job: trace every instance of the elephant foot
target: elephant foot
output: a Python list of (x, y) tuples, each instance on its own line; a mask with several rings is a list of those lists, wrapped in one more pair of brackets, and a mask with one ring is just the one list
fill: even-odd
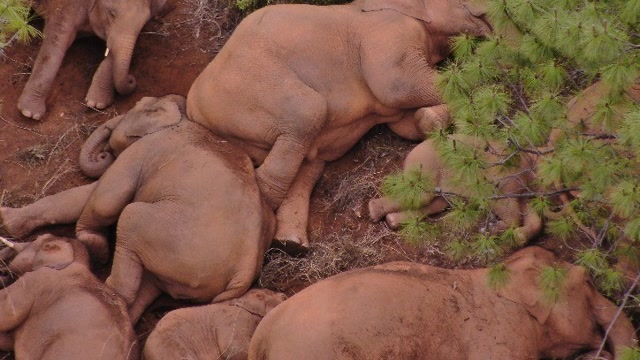
[(89, 107), (101, 110), (106, 108), (111, 105), (114, 101), (114, 95), (112, 90), (107, 90), (94, 86), (92, 86), (87, 93), (85, 100), (86, 105)]
[(428, 133), (438, 129), (442, 129), (448, 127), (451, 123), (451, 117), (447, 106), (443, 104), (430, 107), (426, 107), (418, 109), (415, 116), (418, 122), (418, 126), (423, 133)]
[(82, 242), (87, 248), (89, 253), (92, 260), (101, 265), (106, 264), (109, 258), (109, 250), (107, 237), (103, 234), (94, 231), (86, 230), (79, 230), (76, 235), (78, 240)]
[(295, 257), (300, 257), (306, 255), (309, 251), (309, 245), (308, 241), (303, 242), (299, 239), (281, 239), (277, 238), (272, 241), (272, 247), (283, 251), (289, 255)]
[(368, 206), (369, 216), (372, 221), (377, 223), (383, 219), (387, 214), (384, 204), (383, 198), (378, 199), (373, 199), (369, 201)]
[(41, 120), (45, 113), (46, 109), (45, 101), (43, 98), (30, 95), (23, 93), (19, 99), (17, 106), (23, 116), (37, 120)]
[(398, 230), (401, 226), (406, 217), (404, 213), (400, 212), (396, 212), (394, 213), (390, 213), (385, 216), (385, 221), (388, 227), (392, 230)]
[(23, 237), (27, 235), (33, 231), (34, 227), (30, 226), (23, 216), (20, 216), (19, 211), (20, 209), (5, 207), (0, 207), (0, 224), (6, 233), (11, 236), (18, 238)]

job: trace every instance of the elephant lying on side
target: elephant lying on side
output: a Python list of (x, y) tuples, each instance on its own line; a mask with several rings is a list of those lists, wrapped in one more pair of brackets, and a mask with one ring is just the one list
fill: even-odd
[[(427, 216), (439, 213), (446, 209), (449, 205), (448, 201), (442, 196), (434, 192), (437, 187), (442, 193), (454, 193), (465, 197), (470, 192), (465, 186), (455, 183), (454, 172), (446, 166), (438, 151), (436, 140), (429, 139), (416, 146), (406, 157), (403, 168), (405, 174), (419, 169), (433, 187), (432, 192), (424, 193), (420, 201), (422, 208), (418, 210), (421, 215)], [(491, 234), (501, 232), (511, 227), (515, 228), (516, 239), (519, 245), (524, 245), (542, 230), (542, 218), (528, 206), (528, 199), (521, 197), (507, 197), (494, 200), (492, 210), (498, 221), (488, 230)], [(504, 167), (490, 167), (484, 172), (487, 179), (499, 184), (496, 190), (498, 195), (515, 195), (531, 192), (529, 188), (535, 178), (534, 169), (537, 156), (530, 154), (522, 154), (519, 166), (513, 169), (504, 169)], [(375, 222), (385, 219), (390, 228), (395, 229), (399, 228), (402, 222), (416, 215), (412, 212), (403, 210), (399, 202), (389, 197), (371, 199), (368, 206), (371, 219)], [(457, 134), (450, 136), (450, 141), (455, 141), (457, 147), (467, 147), (471, 149), (483, 149), (483, 155), (487, 163), (495, 163), (504, 158), (500, 147), (470, 136)]]
[(259, 187), (271, 206), (278, 209), (276, 239), (308, 247), (307, 229), (310, 193), (322, 173), (325, 162), (341, 158), (374, 124), (385, 123), (396, 133), (408, 139), (423, 139), (425, 132), (449, 125), (449, 116), (435, 83), (435, 65), (450, 53), (449, 38), (462, 33), (481, 35), (490, 33), (492, 27), (485, 21), (484, 10), (469, 0), (357, 0), (349, 4), (333, 6), (289, 5), (267, 6), (251, 14), (241, 22), (221, 51), (194, 82), (188, 94), (187, 105), (189, 118), (218, 134), (240, 144), (259, 167), (256, 172)]
[(147, 339), (143, 352), (145, 360), (182, 359), (216, 359), (239, 360), (247, 359), (249, 343), (257, 325), (268, 312), (286, 299), (286, 295), (265, 289), (251, 289), (242, 297), (216, 304), (174, 310), (163, 317)]
[(21, 276), (17, 281), (0, 292), (0, 349), (4, 351), (14, 351), (17, 359), (49, 359), (86, 360), (90, 359), (119, 360), (134, 360), (139, 358), (139, 351), (124, 301), (109, 288), (100, 282), (89, 270), (89, 257), (84, 246), (75, 239), (56, 237), (48, 234), (40, 236), (32, 243), (15, 243), (13, 249), (9, 248), (2, 250), (0, 258), (4, 261), (18, 252), (8, 266), (9, 270)]
[[(464, 270), (450, 270), (406, 262), (395, 262), (339, 274), (310, 286), (284, 302), (269, 313), (258, 326), (250, 344), (249, 359), (257, 360), (276, 359), (437, 359), (460, 360), (564, 358), (582, 351), (596, 352), (602, 343), (605, 330), (610, 329), (603, 356), (619, 358), (621, 347), (636, 345), (634, 328), (624, 313), (617, 317), (617, 307), (597, 292), (584, 268), (564, 262), (550, 252), (538, 247), (530, 247), (514, 253), (505, 263), (509, 276), (508, 282), (495, 290), (488, 286), (488, 269)], [(550, 265), (567, 273), (556, 301), (544, 297), (540, 282), (541, 270)]]
[(108, 50), (104, 59), (94, 75), (92, 83), (85, 100), (88, 107), (104, 108), (112, 104), (114, 88), (118, 93), (125, 95), (131, 93), (136, 87), (135, 78), (128, 73), (133, 51), (138, 35), (147, 21), (162, 8), (166, 0), (34, 0), (33, 9), (45, 19), (44, 37), (29, 79), (18, 101), (18, 107), (24, 116), (38, 120), (45, 114), (46, 106), (45, 101), (67, 50), (78, 34), (89, 33), (106, 40)]
[(217, 302), (235, 298), (245, 293), (261, 270), (264, 253), (269, 246), (275, 229), (275, 218), (273, 212), (262, 198), (255, 180), (253, 167), (248, 157), (225, 141), (216, 137), (203, 127), (188, 120), (184, 114), (184, 97), (172, 95), (161, 98), (143, 98), (128, 113), (110, 120), (97, 129), (87, 140), (83, 154), (106, 158), (99, 151), (106, 148), (118, 157), (97, 182), (44, 198), (20, 209), (1, 208), (0, 216), (6, 229), (13, 234), (27, 233), (37, 227), (55, 223), (76, 222), (76, 237), (85, 243), (94, 259), (105, 261), (108, 257), (106, 229), (117, 222), (117, 238), (111, 274), (105, 282), (122, 295), (129, 306), (131, 319), (136, 321), (146, 307), (163, 291), (178, 299), (191, 299), (198, 302)]

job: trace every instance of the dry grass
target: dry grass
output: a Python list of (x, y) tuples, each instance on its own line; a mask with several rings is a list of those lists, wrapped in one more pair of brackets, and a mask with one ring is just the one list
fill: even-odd
[(348, 234), (331, 233), (322, 241), (318, 241), (312, 244), (310, 252), (305, 257), (299, 258), (292, 257), (277, 249), (270, 249), (266, 255), (266, 262), (259, 280), (260, 286), (288, 293), (295, 292), (313, 283), (336, 274), (353, 269), (376, 265), (388, 260), (388, 250), (384, 241), (396, 236), (386, 228), (381, 226), (370, 227), (364, 235), (360, 236), (354, 233)]

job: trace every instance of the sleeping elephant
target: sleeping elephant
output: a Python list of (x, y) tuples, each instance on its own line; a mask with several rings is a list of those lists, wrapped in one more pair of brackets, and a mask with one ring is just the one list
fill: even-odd
[[(498, 166), (489, 166), (484, 173), (485, 177), (496, 184), (496, 195), (505, 196), (492, 201), (492, 212), (498, 220), (487, 231), (494, 234), (499, 233), (509, 228), (515, 228), (515, 235), (518, 245), (524, 245), (542, 230), (542, 220), (538, 213), (529, 207), (529, 198), (517, 196), (529, 192), (536, 177), (534, 172), (537, 155), (522, 152), (519, 167), (509, 168)], [(466, 186), (455, 182), (456, 172), (448, 167), (438, 151), (437, 140), (429, 139), (416, 146), (406, 157), (403, 168), (405, 174), (419, 170), (433, 187), (430, 192), (423, 193), (418, 211), (421, 216), (428, 216), (440, 213), (449, 207), (449, 201), (440, 193), (452, 193), (463, 196), (469, 196), (469, 191)], [(386, 196), (381, 198), (370, 200), (368, 206), (371, 219), (375, 222), (384, 219), (390, 228), (398, 229), (404, 221), (413, 217), (416, 213), (402, 208), (401, 202)], [(453, 141), (459, 149), (463, 147), (477, 151), (481, 149), (480, 154), (488, 164), (495, 164), (505, 157), (505, 153), (499, 146), (471, 136), (456, 134), (449, 137), (449, 141)]]
[(287, 296), (267, 289), (251, 289), (241, 297), (223, 302), (204, 306), (185, 308), (172, 311), (163, 317), (158, 323), (147, 339), (143, 352), (145, 360), (182, 359), (212, 359), (243, 360), (247, 359), (249, 343), (257, 325), (270, 310), (284, 301)]
[(76, 237), (85, 243), (94, 259), (103, 262), (109, 258), (106, 229), (117, 222), (116, 246), (111, 273), (105, 282), (123, 296), (129, 307), (132, 320), (136, 321), (146, 307), (163, 291), (178, 299), (188, 299), (198, 302), (224, 301), (244, 294), (261, 270), (264, 253), (270, 245), (275, 228), (275, 215), (260, 195), (251, 161), (245, 154), (199, 125), (188, 120), (184, 113), (185, 97), (171, 95), (160, 98), (143, 98), (128, 113), (110, 120), (92, 134), (84, 145), (97, 150), (92, 156), (104, 158), (99, 151), (106, 149), (118, 156), (98, 181), (41, 199), (23, 208), (0, 208), (0, 218), (11, 234), (31, 232), (34, 228), (55, 223), (76, 222)]
[(133, 360), (138, 359), (139, 351), (124, 301), (95, 277), (89, 270), (89, 258), (86, 248), (76, 239), (58, 237), (49, 234), (40, 236), (32, 243), (16, 243), (0, 252), (3, 262), (15, 256), (7, 266), (8, 270), (20, 276), (17, 281), (0, 292), (0, 351), (14, 351), (17, 359), (33, 359), (52, 360), (57, 359), (80, 360), (94, 359)]
[[(249, 347), (249, 360), (324, 359), (435, 359), (460, 360), (564, 358), (583, 351), (595, 353), (602, 343), (605, 330), (609, 330), (603, 355), (607, 358), (619, 358), (622, 347), (637, 345), (634, 328), (624, 313), (618, 315), (616, 306), (597, 292), (584, 268), (564, 262), (550, 252), (538, 247), (529, 247), (515, 253), (504, 262), (509, 275), (508, 283), (495, 289), (487, 285), (489, 269), (451, 270), (406, 262), (396, 262), (342, 273), (312, 285), (293, 296), (271, 311), (258, 326)], [(551, 265), (566, 273), (561, 284), (556, 302), (545, 296), (540, 284), (541, 271)]]
[(30, 77), (17, 103), (18, 108), (24, 116), (40, 121), (46, 110), (46, 99), (67, 50), (78, 34), (94, 34), (107, 41), (107, 49), (104, 59), (94, 75), (92, 83), (85, 99), (87, 106), (102, 109), (113, 103), (114, 89), (123, 96), (131, 93), (136, 87), (135, 78), (129, 74), (129, 67), (138, 35), (148, 20), (160, 11), (166, 0), (36, 0), (33, 5), (34, 10), (45, 19), (44, 38), (32, 69)]
[(435, 83), (435, 65), (450, 53), (449, 40), (451, 36), (463, 33), (482, 35), (490, 33), (491, 29), (484, 16), (484, 10), (473, 1), (443, 0), (357, 0), (349, 4), (336, 6), (282, 5), (267, 6), (251, 14), (240, 23), (221, 51), (195, 80), (188, 94), (187, 107), (189, 118), (218, 134), (241, 145), (258, 167), (256, 173), (259, 187), (273, 209), (279, 208), (276, 238), (295, 247), (308, 247), (307, 229), (310, 194), (326, 163), (341, 157), (374, 125), (385, 122), (394, 132), (408, 139), (423, 139), (426, 132), (449, 125), (449, 116)]

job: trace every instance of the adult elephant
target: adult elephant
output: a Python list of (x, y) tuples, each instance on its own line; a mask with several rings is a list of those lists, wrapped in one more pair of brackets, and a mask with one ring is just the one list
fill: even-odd
[(334, 6), (288, 5), (268, 6), (253, 13), (241, 22), (222, 50), (193, 83), (188, 95), (187, 112), (192, 120), (241, 145), (250, 155), (257, 166), (258, 185), (271, 206), (278, 209), (277, 239), (308, 247), (306, 231), (310, 192), (322, 172), (325, 162), (339, 158), (355, 144), (370, 128), (379, 123), (387, 123), (393, 131), (408, 139), (421, 140), (427, 131), (449, 123), (448, 113), (436, 86), (434, 65), (450, 53), (449, 38), (460, 33), (487, 35), (492, 29), (485, 19), (483, 9), (470, 1), (446, 0), (357, 0), (349, 4)]
[[(315, 284), (298, 293), (268, 313), (256, 329), (249, 348), (249, 360), (326, 359), (438, 359), (459, 360), (564, 358), (583, 352), (595, 355), (605, 340), (606, 344), (598, 359), (620, 359), (622, 348), (636, 346), (635, 330), (628, 318), (612, 303), (597, 292), (584, 268), (564, 262), (552, 253), (539, 247), (530, 247), (514, 253), (505, 263), (507, 282), (501, 286), (489, 287), (489, 269), (451, 270), (405, 262), (396, 262), (340, 274)], [(542, 287), (542, 274), (549, 269), (564, 274), (563, 281), (557, 284), (555, 297), (546, 294)]]
[(17, 107), (25, 117), (40, 120), (46, 111), (46, 99), (67, 50), (78, 34), (94, 34), (107, 41), (106, 55), (95, 74), (85, 100), (88, 106), (102, 109), (113, 103), (114, 89), (124, 96), (135, 90), (136, 84), (135, 78), (129, 72), (130, 63), (137, 38), (145, 23), (162, 8), (167, 0), (37, 0), (33, 4), (33, 9), (45, 19), (44, 38), (32, 69), (31, 75), (18, 101)]

